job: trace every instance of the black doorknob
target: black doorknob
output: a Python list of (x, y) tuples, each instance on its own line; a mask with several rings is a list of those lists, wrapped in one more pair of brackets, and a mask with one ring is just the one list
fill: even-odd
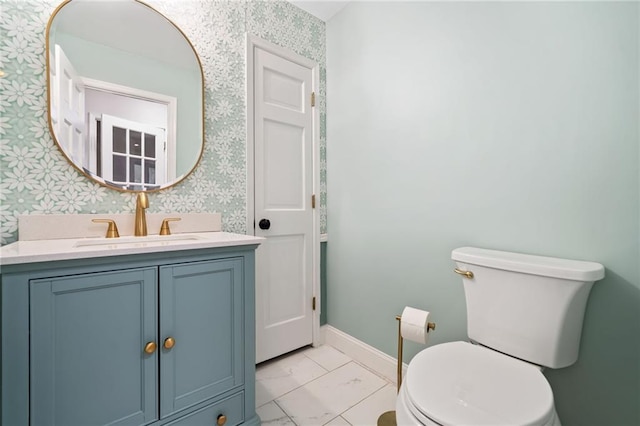
[(259, 221), (259, 225), (260, 229), (264, 230), (268, 230), (270, 227), (270, 221), (267, 219), (262, 219)]

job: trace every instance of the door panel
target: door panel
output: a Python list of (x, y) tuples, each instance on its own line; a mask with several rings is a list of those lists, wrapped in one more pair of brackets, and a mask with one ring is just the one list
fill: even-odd
[(305, 129), (300, 127), (265, 119), (264, 126), (264, 164), (262, 180), (264, 199), (264, 210), (304, 209), (305, 181), (304, 169), (305, 149), (304, 141)]
[(267, 229), (255, 228), (255, 235), (267, 238), (256, 251), (256, 361), (261, 362), (313, 342), (313, 314), (311, 306), (313, 291), (313, 213), (311, 203), (313, 187), (313, 115), (310, 103), (312, 88), (312, 69), (298, 64), (256, 46), (254, 50), (254, 191), (254, 212), (256, 223), (267, 218), (272, 225)]
[[(237, 361), (244, 359), (242, 335), (243, 317), (242, 300), (243, 294), (242, 259), (228, 259), (221, 261), (210, 261), (160, 267), (160, 334), (159, 339), (161, 358), (161, 418), (166, 417), (174, 412), (215, 396), (243, 383), (243, 364)], [(163, 342), (170, 337), (174, 339), (176, 345), (169, 349), (162, 347)]]
[(142, 269), (91, 274), (31, 281), (31, 350), (30, 354), (31, 376), (31, 425), (75, 425), (104, 424), (121, 425), (149, 423), (157, 418), (157, 351), (149, 355), (143, 352), (145, 343), (156, 340), (157, 328), (157, 301), (156, 268)]
[[(268, 257), (268, 264), (269, 282), (302, 282), (304, 278), (304, 271), (302, 259), (304, 258), (304, 235), (300, 236), (282, 236), (269, 238)], [(294, 328), (306, 325), (295, 320), (303, 318), (307, 312), (307, 305), (304, 301), (305, 293), (302, 287), (293, 287), (286, 290), (275, 285), (269, 288), (267, 308), (265, 314), (265, 328), (285, 326), (287, 322)]]
[(264, 92), (264, 102), (267, 104), (290, 109), (299, 112), (304, 112), (304, 80), (279, 72), (274, 69), (265, 68), (263, 80), (265, 85)]
[(59, 143), (65, 152), (75, 164), (86, 166), (84, 151), (86, 132), (86, 127), (84, 114), (85, 100), (85, 89), (82, 80), (60, 46), (56, 45), (54, 51), (55, 69), (53, 73), (55, 77), (51, 100), (53, 128)]

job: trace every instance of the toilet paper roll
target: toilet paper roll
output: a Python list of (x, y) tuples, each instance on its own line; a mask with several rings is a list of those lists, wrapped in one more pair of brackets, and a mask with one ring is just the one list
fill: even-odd
[(403, 311), (401, 317), (401, 335), (404, 339), (409, 340), (423, 344), (426, 344), (428, 337), (428, 325), (430, 312), (406, 306)]

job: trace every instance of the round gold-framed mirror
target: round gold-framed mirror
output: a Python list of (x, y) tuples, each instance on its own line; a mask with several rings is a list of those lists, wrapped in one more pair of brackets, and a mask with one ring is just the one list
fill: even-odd
[(196, 168), (204, 149), (204, 76), (200, 60), (192, 44), (177, 26), (154, 8), (138, 0), (65, 0), (53, 13), (47, 26), (46, 45), (49, 126), (54, 140), (63, 154), (74, 167), (91, 179), (110, 188), (122, 191), (156, 191), (170, 187), (185, 179)]

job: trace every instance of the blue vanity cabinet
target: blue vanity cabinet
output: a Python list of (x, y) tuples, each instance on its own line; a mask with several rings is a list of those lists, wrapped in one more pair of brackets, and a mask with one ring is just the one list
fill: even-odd
[(83, 261), (73, 260), (3, 267), (1, 276), (2, 294), (2, 425), (20, 425), (215, 425), (219, 419), (226, 419), (226, 426), (245, 424), (256, 425), (260, 422), (255, 412), (254, 248), (250, 246), (190, 250), (98, 258)]
[(30, 284), (31, 301), (30, 318), (31, 322), (30, 355), (31, 425), (144, 424), (156, 420), (158, 374), (157, 369), (158, 355), (156, 350), (150, 354), (144, 353), (145, 344), (156, 341), (157, 327), (157, 289), (156, 268), (146, 268), (121, 271), (87, 274), (32, 280)]

